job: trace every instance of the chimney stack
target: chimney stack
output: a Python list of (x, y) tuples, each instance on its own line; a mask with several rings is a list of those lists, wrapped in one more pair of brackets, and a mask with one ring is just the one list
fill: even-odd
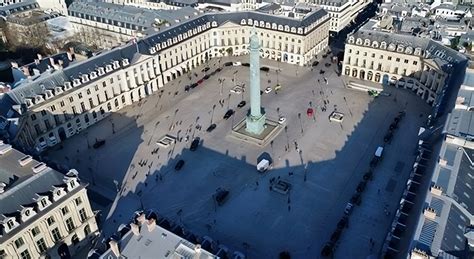
[(29, 68), (27, 66), (23, 66), (22, 69), (23, 74), (27, 77), (31, 76), (30, 75)]
[(148, 220), (147, 228), (149, 232), (152, 232), (156, 227), (156, 223), (155, 219), (152, 219)]
[(115, 240), (111, 240), (110, 242), (109, 240), (109, 244), (112, 251), (116, 257), (120, 257), (120, 251), (118, 245), (118, 244)]
[(41, 54), (38, 53), (37, 56), (39, 60), (43, 60), (41, 59), (43, 58)]
[(139, 226), (137, 224), (133, 223), (130, 224), (131, 228), (131, 229), (134, 235), (137, 236), (140, 234)]

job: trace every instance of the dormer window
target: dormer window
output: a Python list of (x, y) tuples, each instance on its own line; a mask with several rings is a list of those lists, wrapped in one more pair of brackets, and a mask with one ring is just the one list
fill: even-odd
[(122, 61), (122, 65), (125, 66), (129, 65), (129, 60), (127, 59), (123, 59)]
[(7, 222), (7, 226), (10, 230), (11, 229), (15, 226), (14, 220), (8, 220)]
[(110, 65), (106, 65), (105, 69), (106, 73), (113, 71), (112, 70), (112, 65), (108, 64)]

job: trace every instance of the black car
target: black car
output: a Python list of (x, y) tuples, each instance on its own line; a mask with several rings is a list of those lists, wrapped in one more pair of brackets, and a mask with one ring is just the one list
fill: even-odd
[(264, 93), (261, 89), (260, 94), (260, 95), (264, 95), (262, 94)]
[(358, 193), (360, 193), (364, 191), (366, 186), (366, 181), (361, 181), (358, 185), (356, 189)]
[(240, 108), (244, 107), (246, 105), (246, 101), (241, 101), (238, 105), (237, 107)]
[(216, 128), (216, 124), (211, 124), (206, 130), (207, 132), (211, 132)]
[(198, 86), (198, 84), (196, 83), (191, 84), (190, 86), (192, 89)]
[(339, 229), (343, 229), (347, 227), (348, 225), (348, 218), (349, 217), (345, 216), (338, 222), (337, 227)]
[(175, 168), (176, 171), (182, 170), (180, 169), (184, 166), (185, 162), (184, 160), (180, 160), (176, 163)]
[(206, 68), (202, 69), (202, 72), (206, 72), (210, 70), (210, 68), (208, 67), (204, 67)]
[(318, 64), (319, 66), (319, 62), (318, 61), (314, 61), (312, 64), (313, 67), (317, 66)]
[(194, 139), (191, 144), (190, 149), (191, 151), (195, 151), (198, 147), (200, 142), (200, 138), (198, 137)]
[(217, 72), (223, 71), (222, 70), (222, 68), (218, 68), (214, 71)]
[(265, 72), (269, 72), (270, 69), (269, 68), (264, 66), (265, 67), (261, 67), (260, 70)]
[(321, 69), (319, 73), (322, 74), (326, 73), (325, 72), (325, 71)]
[(206, 80), (210, 78), (210, 75), (208, 74), (204, 76), (203, 79)]
[(357, 193), (353, 195), (350, 200), (350, 203), (355, 204), (359, 206), (361, 203), (361, 197), (360, 193)]
[(229, 66), (233, 66), (233, 63), (231, 62), (227, 62), (223, 64), (225, 65), (223, 66), (227, 66), (225, 67)]
[(212, 72), (208, 75), (213, 76), (218, 72), (214, 71)]
[(95, 140), (97, 141), (93, 144), (93, 148), (96, 149), (103, 146), (104, 144), (105, 146), (105, 140)]
[(184, 92), (188, 92), (190, 90), (190, 86), (188, 85), (186, 85), (184, 90), (186, 91)]
[(228, 119), (234, 114), (234, 110), (230, 109), (225, 113), (225, 114), (223, 118), (227, 120)]
[(325, 63), (325, 67), (330, 67), (331, 65), (331, 63)]
[(242, 66), (249, 67), (250, 67), (250, 64), (248, 63), (242, 63)]
[(229, 194), (229, 191), (222, 189), (219, 188), (214, 196), (214, 198), (218, 205), (220, 206), (225, 203), (226, 200)]

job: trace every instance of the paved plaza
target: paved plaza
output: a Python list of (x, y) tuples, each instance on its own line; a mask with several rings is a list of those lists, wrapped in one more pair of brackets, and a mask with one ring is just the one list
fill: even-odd
[[(328, 68), (323, 65), (329, 62), (329, 57), (316, 68), (298, 67), (261, 59), (261, 65), (270, 67), (270, 72), (261, 72), (261, 90), (279, 83), (284, 87), (278, 92), (263, 93), (262, 102), (268, 118), (275, 120), (282, 116), (286, 117), (285, 128), (270, 144), (263, 148), (240, 141), (230, 136), (231, 128), (244, 118), (249, 107), (248, 93), (239, 94), (229, 93), (234, 84), (248, 84), (249, 67), (227, 67), (187, 93), (183, 87), (204, 77), (203, 66), (165, 86), (163, 91), (147, 98), (140, 103), (126, 108), (63, 143), (64, 148), (48, 152), (49, 158), (77, 169), (89, 183), (96, 207), (111, 208), (107, 224), (103, 225), (104, 233), (109, 234), (116, 230), (119, 224), (129, 219), (133, 212), (142, 207), (153, 210), (201, 236), (207, 235), (231, 248), (246, 253), (249, 258), (276, 258), (279, 252), (288, 250), (293, 258), (319, 258), (322, 246), (328, 241), (357, 185), (366, 171), (377, 147), (383, 143), (383, 138), (393, 118), (402, 110), (408, 111), (390, 145), (386, 146), (383, 160), (375, 171), (374, 180), (368, 183), (360, 206), (355, 207), (349, 221), (349, 227), (342, 233), (334, 258), (365, 258), (370, 255), (378, 256), (413, 162), (419, 127), (424, 124), (429, 107), (415, 95), (405, 90), (393, 88), (386, 89), (390, 96), (370, 97), (367, 93), (346, 88), (334, 71), (335, 64)], [(270, 178), (281, 178), (293, 186), (287, 196), (270, 190)], [(273, 168), (264, 174), (259, 174), (256, 169), (257, 159), (265, 151), (273, 158)], [(231, 191), (228, 200), (221, 206), (216, 205), (212, 197), (218, 187)], [(179, 140), (168, 148), (159, 147), (156, 142), (167, 133)], [(342, 123), (329, 121), (329, 115), (335, 110), (345, 114)], [(201, 137), (200, 147), (194, 152), (188, 149), (194, 137)], [(96, 139), (106, 139), (106, 144), (98, 149), (90, 148)], [(208, 65), (211, 73), (219, 66), (219, 60), (211, 60)], [(180, 171), (174, 171), (175, 163), (182, 158), (186, 163)], [(229, 107), (237, 112), (228, 120), (222, 119)], [(216, 129), (209, 133), (205, 130), (212, 123), (216, 123)], [(245, 107), (237, 109), (237, 104), (243, 100), (248, 101)], [(315, 109), (315, 116), (307, 116), (307, 108)], [(246, 62), (247, 57), (239, 57), (239, 61)], [(228, 60), (221, 59), (221, 67)], [(321, 111), (327, 99), (326, 110)]]

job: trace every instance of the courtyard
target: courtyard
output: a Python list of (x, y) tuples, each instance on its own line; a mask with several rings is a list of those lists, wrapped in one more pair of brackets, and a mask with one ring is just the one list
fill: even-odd
[[(209, 73), (222, 66), (222, 70), (186, 93), (185, 86), (197, 81), (205, 75), (204, 66), (164, 86), (162, 91), (122, 110), (63, 143), (63, 148), (48, 152), (48, 157), (59, 163), (78, 169), (83, 180), (89, 182), (91, 200), (94, 206), (103, 210), (103, 217), (108, 222), (102, 226), (106, 236), (112, 234), (120, 224), (128, 221), (135, 210), (150, 209), (200, 236), (208, 236), (234, 250), (239, 250), (251, 258), (276, 258), (281, 251), (289, 251), (293, 258), (319, 258), (322, 246), (328, 241), (343, 213), (346, 205), (366, 171), (377, 147), (383, 144), (383, 138), (393, 118), (401, 111), (406, 111), (406, 115), (395, 134), (391, 143), (385, 147), (383, 159), (376, 169), (373, 181), (368, 182), (361, 204), (355, 207), (349, 220), (349, 225), (337, 243), (335, 258), (365, 258), (370, 255), (378, 256), (410, 171), (419, 127), (423, 125), (430, 108), (415, 95), (402, 89), (390, 88), (384, 89), (390, 96), (371, 97), (365, 92), (345, 88), (343, 81), (335, 74), (335, 64), (325, 67), (330, 62), (330, 55), (315, 68), (293, 66), (262, 59), (260, 65), (270, 67), (269, 73), (261, 71), (261, 90), (281, 84), (281, 90), (261, 94), (262, 104), (268, 117), (277, 120), (285, 116), (284, 129), (267, 146), (261, 147), (230, 137), (231, 129), (244, 118), (249, 107), (248, 92), (237, 94), (229, 91), (237, 85), (244, 85), (248, 88), (249, 68), (245, 66), (223, 66), (227, 59), (209, 61)], [(273, 158), (273, 168), (261, 175), (256, 169), (257, 159), (264, 151)], [(285, 195), (269, 190), (271, 179), (281, 179), (291, 184), (291, 190)], [(229, 191), (229, 197), (221, 207), (212, 199), (218, 187)], [(177, 140), (165, 148), (156, 144), (166, 134)], [(341, 122), (331, 121), (329, 117), (335, 111), (345, 115)], [(90, 146), (97, 139), (103, 139), (107, 144), (95, 150)], [(196, 151), (189, 150), (192, 140), (198, 136), (201, 141)], [(223, 118), (228, 109), (234, 109), (236, 113), (227, 120)], [(181, 170), (175, 171), (175, 164), (182, 159), (185, 163)], [(237, 57), (231, 61), (247, 62), (248, 57)], [(211, 132), (205, 131), (213, 122), (217, 127)], [(236, 107), (244, 99), (248, 104), (241, 108)], [(308, 109), (315, 112), (308, 116)]]

